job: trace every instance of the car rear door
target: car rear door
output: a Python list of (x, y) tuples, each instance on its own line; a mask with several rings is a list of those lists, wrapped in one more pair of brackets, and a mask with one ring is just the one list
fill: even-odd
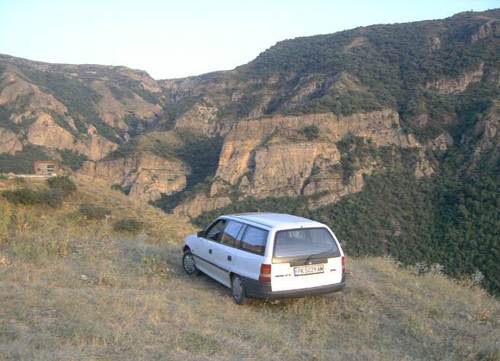
[(247, 225), (243, 231), (241, 237), (238, 253), (238, 274), (244, 277), (254, 280), (259, 280), (260, 268), (264, 260), (264, 255), (268, 239), (269, 231), (267, 230), (250, 225)]
[[(310, 288), (339, 283), (342, 281), (342, 256), (339, 245), (329, 230), (325, 228), (314, 228), (306, 229), (286, 230), (276, 232), (274, 248), (274, 252), (271, 276), (271, 286), (273, 291), (279, 291)], [(331, 248), (326, 249), (324, 245), (331, 241)]]

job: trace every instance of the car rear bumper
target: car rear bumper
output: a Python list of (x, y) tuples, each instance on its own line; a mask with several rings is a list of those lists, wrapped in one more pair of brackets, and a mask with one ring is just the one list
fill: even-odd
[(316, 287), (298, 289), (279, 291), (272, 291), (270, 283), (266, 283), (246, 278), (243, 281), (247, 296), (255, 298), (267, 299), (293, 298), (330, 293), (340, 291), (344, 288), (346, 283), (344, 277), (341, 282), (336, 284), (332, 284)]

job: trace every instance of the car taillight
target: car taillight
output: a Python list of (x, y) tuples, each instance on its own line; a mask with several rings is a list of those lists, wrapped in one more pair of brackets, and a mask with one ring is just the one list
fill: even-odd
[(342, 273), (345, 274), (346, 270), (346, 257), (344, 256), (342, 256)]
[(270, 282), (271, 280), (271, 265), (269, 264), (261, 264), (259, 280), (261, 282)]

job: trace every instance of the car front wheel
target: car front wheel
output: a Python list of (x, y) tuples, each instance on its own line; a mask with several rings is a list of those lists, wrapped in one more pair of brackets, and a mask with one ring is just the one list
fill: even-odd
[(240, 305), (243, 304), (246, 298), (244, 285), (241, 279), (238, 275), (234, 275), (232, 278), (231, 283), (232, 296), (235, 303)]
[(182, 263), (184, 270), (188, 275), (192, 275), (198, 272), (197, 271), (197, 270), (195, 262), (194, 257), (190, 251), (189, 250), (184, 253), (182, 260)]

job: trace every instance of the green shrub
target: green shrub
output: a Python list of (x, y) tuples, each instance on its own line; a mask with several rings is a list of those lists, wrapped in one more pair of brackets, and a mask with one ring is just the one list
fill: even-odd
[(111, 215), (111, 210), (107, 208), (88, 203), (82, 203), (79, 208), (79, 212), (87, 219), (92, 220), (101, 220), (107, 218), (105, 217)]
[(111, 189), (114, 190), (121, 191), (122, 189), (121, 185), (119, 184), (113, 184), (112, 186), (111, 184)]
[(62, 164), (69, 167), (73, 170), (78, 170), (83, 164), (87, 159), (87, 156), (78, 153), (71, 150), (65, 149), (58, 152), (61, 154), (62, 160)]
[(128, 130), (127, 130), (130, 135), (134, 136), (139, 134), (144, 128), (143, 124), (142, 123), (142, 119), (136, 116), (131, 114), (126, 114), (123, 119), (129, 128)]
[(310, 126), (303, 127), (300, 131), (301, 134), (305, 136), (309, 141), (314, 140), (318, 138), (319, 136), (319, 129), (318, 127), (314, 125), (310, 125)]
[(59, 190), (55, 189), (47, 190), (35, 190), (27, 188), (22, 188), (17, 190), (11, 191), (6, 191), (2, 192), (2, 196), (7, 200), (12, 203), (16, 204), (31, 205), (36, 205), (45, 204), (50, 206), (54, 208), (61, 206), (63, 198), (62, 194)]
[(58, 192), (64, 197), (74, 193), (75, 192), (77, 188), (75, 183), (67, 176), (56, 176), (58, 177), (53, 177), (48, 179), (47, 181), (51, 190)]
[(135, 219), (131, 218), (125, 218), (118, 221), (114, 224), (113, 229), (118, 232), (123, 232), (136, 233), (140, 232), (143, 228), (143, 223)]
[(11, 191), (6, 191), (2, 192), (2, 196), (11, 203), (27, 205), (48, 205), (51, 207), (56, 208), (61, 206), (64, 198), (65, 197), (75, 192), (77, 188), (74, 182), (67, 176), (60, 176), (56, 177), (50, 178), (47, 181), (50, 189), (46, 190), (43, 189), (39, 190), (28, 188), (25, 186), (19, 189)]

